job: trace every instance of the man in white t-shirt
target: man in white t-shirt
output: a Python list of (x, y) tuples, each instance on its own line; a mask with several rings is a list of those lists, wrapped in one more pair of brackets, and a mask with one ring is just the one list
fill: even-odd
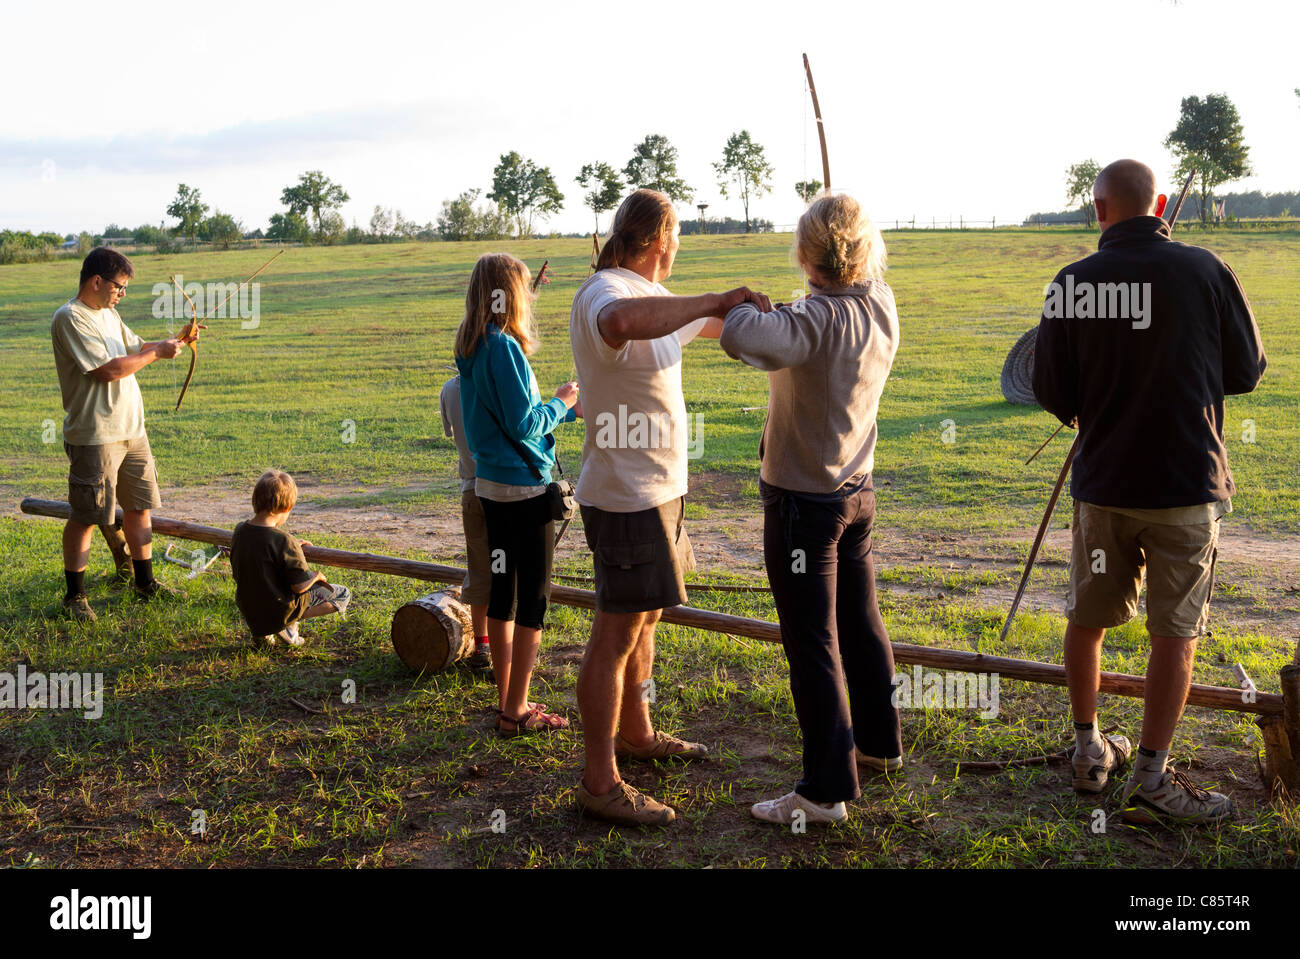
[(117, 251), (103, 247), (92, 250), (83, 261), (78, 294), (55, 312), (51, 327), (53, 351), (65, 412), (63, 430), (65, 450), (69, 458), (69, 502), (71, 511), (62, 536), (66, 591), (62, 605), (70, 617), (91, 622), (96, 618), (85, 592), (85, 576), (94, 526), (113, 526), (118, 502), (123, 506), (123, 525), (133, 567), (135, 593), (142, 600), (173, 591), (155, 581), (152, 567), (150, 510), (161, 505), (154, 461), (145, 429), (142, 398), (133, 374), (158, 359), (174, 359), (188, 339), (175, 338), (147, 343), (126, 327), (116, 309), (134, 273), (130, 261)]
[(637, 190), (621, 204), (594, 275), (579, 290), (573, 303), (570, 332), (586, 424), (582, 469), (577, 488), (587, 540), (593, 552), (597, 597), (592, 632), (578, 679), (578, 703), (583, 722), (586, 765), (576, 798), (586, 813), (615, 823), (664, 825), (675, 819), (673, 809), (637, 791), (619, 777), (615, 755), (633, 759), (696, 758), (707, 754), (707, 748), (655, 731), (650, 718), (655, 627), (664, 608), (686, 602), (683, 574), (695, 566), (683, 519), (687, 477), (686, 413), (681, 381), (682, 347), (697, 336), (718, 338), (726, 312), (745, 301), (770, 311), (768, 298), (744, 288), (692, 297), (675, 297), (659, 282), (669, 277), (679, 245), (679, 225), (669, 197), (651, 190)]

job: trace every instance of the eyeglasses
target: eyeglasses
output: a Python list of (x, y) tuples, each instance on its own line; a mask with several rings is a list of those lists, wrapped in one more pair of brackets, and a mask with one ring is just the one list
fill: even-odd
[(106, 277), (101, 277), (105, 282), (110, 284), (120, 295), (125, 296), (126, 294), (127, 288), (126, 284), (120, 284), (113, 280)]

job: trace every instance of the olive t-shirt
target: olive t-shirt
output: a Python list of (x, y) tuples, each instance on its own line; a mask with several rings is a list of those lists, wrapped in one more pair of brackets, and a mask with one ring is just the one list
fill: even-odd
[(117, 358), (138, 353), (143, 345), (142, 339), (125, 326), (116, 310), (111, 308), (95, 310), (73, 297), (54, 314), (51, 327), (54, 356), (66, 416), (63, 425), (64, 441), (79, 446), (103, 445), (143, 438), (145, 434), (142, 398), (134, 374), (109, 382), (103, 382), (90, 375), (92, 371)]
[(291, 535), (277, 528), (258, 525), (245, 521), (236, 526), (232, 538), (230, 561), (236, 585), (236, 604), (254, 635), (268, 635), (278, 632), (300, 619), (310, 605), (310, 591), (295, 593), (291, 587), (312, 579), (314, 575), (308, 567), (299, 542)]

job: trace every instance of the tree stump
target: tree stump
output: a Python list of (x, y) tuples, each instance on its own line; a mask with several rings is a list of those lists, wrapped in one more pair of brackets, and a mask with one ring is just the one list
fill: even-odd
[(476, 645), (470, 609), (459, 600), (459, 589), (452, 588), (421, 597), (405, 604), (396, 611), (392, 622), (391, 633), (394, 650), (406, 666), (416, 672), (429, 674), (436, 673), (473, 654)]
[(1264, 779), (1266, 787), (1275, 793), (1280, 793), (1292, 801), (1300, 799), (1300, 664), (1293, 663), (1283, 667), (1280, 677), (1284, 708), (1282, 715), (1261, 717), (1258, 721), (1265, 747)]

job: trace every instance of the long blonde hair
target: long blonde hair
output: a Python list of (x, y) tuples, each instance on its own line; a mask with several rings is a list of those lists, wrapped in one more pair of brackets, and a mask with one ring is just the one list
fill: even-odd
[(485, 253), (479, 257), (472, 271), (466, 297), (465, 313), (456, 335), (455, 352), (457, 357), (471, 358), (487, 333), (489, 325), (494, 325), (516, 340), (526, 356), (537, 350), (538, 340), (531, 310), (532, 296), (529, 286), (530, 272), (523, 262), (508, 253)]
[(883, 237), (855, 199), (843, 194), (828, 194), (817, 199), (799, 220), (795, 232), (795, 256), (800, 265), (814, 267), (827, 282), (840, 287), (857, 285), (882, 276), (886, 268), (886, 251)]
[(621, 204), (615, 215), (609, 236), (599, 254), (596, 270), (602, 270), (621, 266), (630, 260), (634, 260), (662, 238), (671, 235), (678, 221), (671, 199), (663, 193), (641, 187), (631, 193)]

